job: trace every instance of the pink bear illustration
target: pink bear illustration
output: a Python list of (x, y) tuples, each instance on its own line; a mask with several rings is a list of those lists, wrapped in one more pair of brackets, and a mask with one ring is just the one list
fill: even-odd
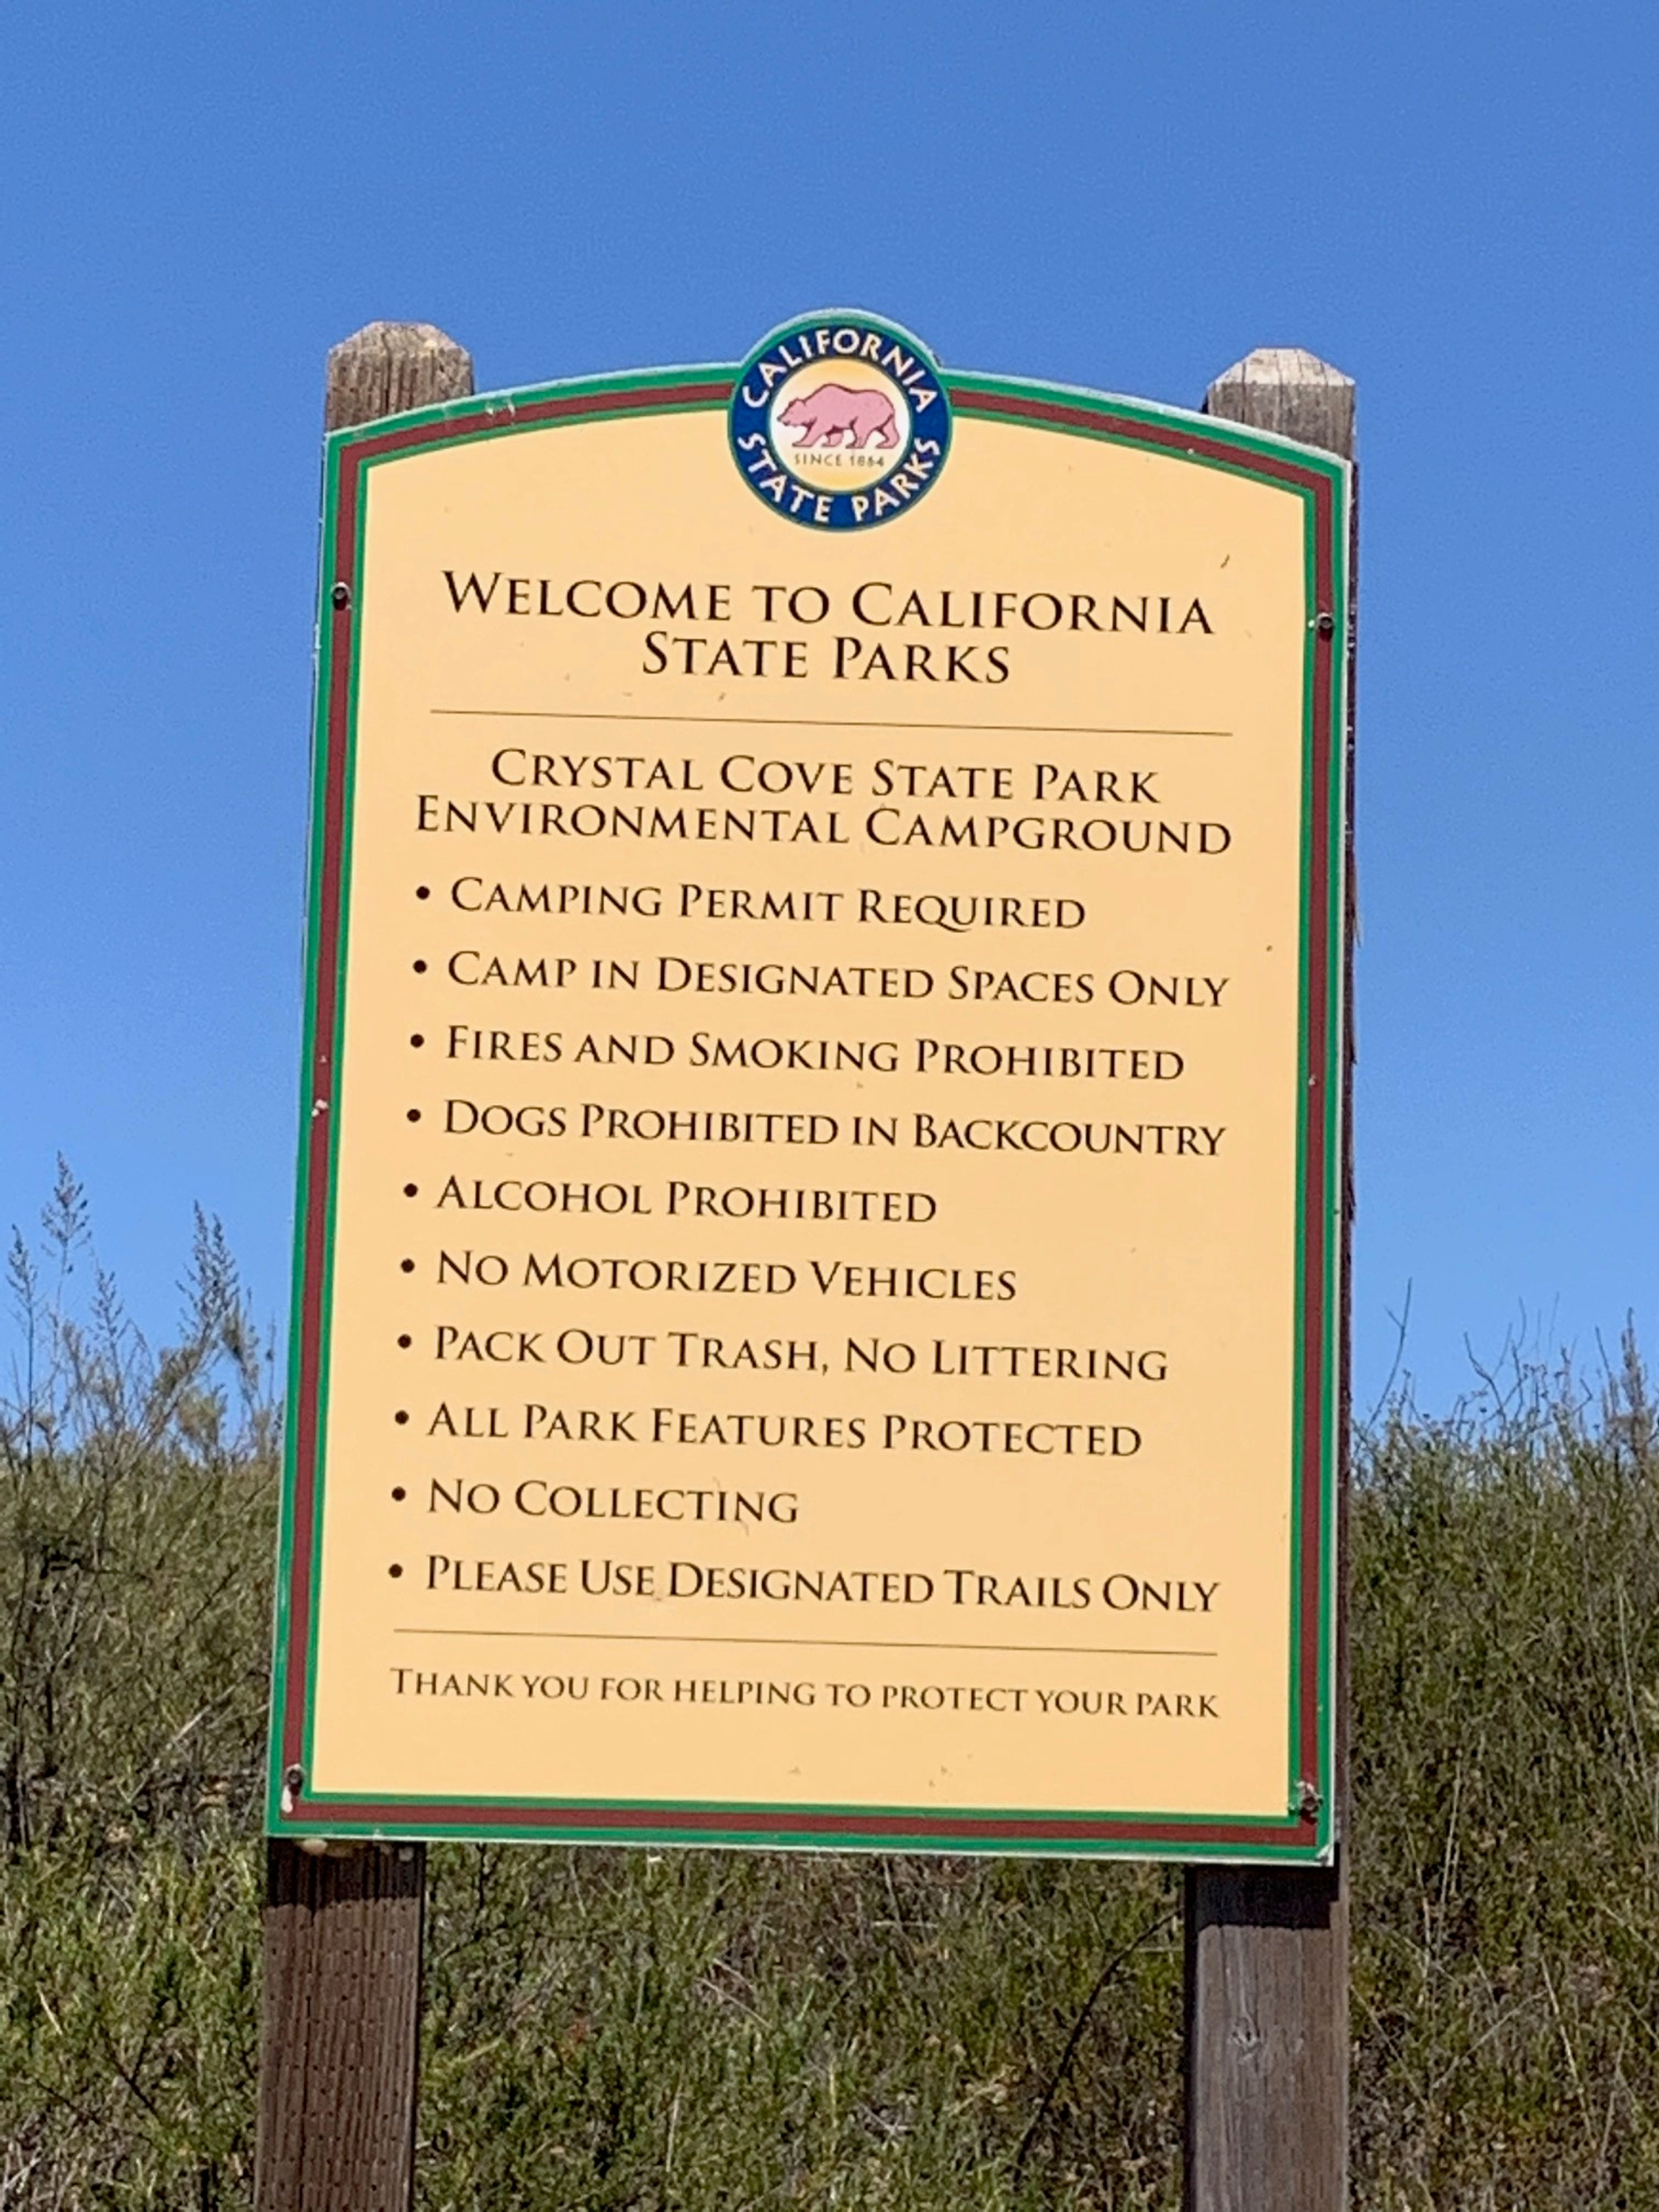
[(862, 450), (873, 435), (883, 448), (891, 449), (900, 443), (893, 402), (886, 393), (876, 389), (851, 389), (830, 381), (793, 399), (781, 415), (781, 422), (804, 432), (794, 450), (842, 445), (851, 450)]

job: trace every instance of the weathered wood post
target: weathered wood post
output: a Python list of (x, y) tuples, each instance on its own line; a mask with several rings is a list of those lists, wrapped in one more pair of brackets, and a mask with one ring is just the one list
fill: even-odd
[[(1338, 1509), (1337, 1512), (1336, 1759), (1338, 1857), (1331, 1869), (1192, 1867), (1186, 1876), (1186, 2203), (1188, 2212), (1337, 2212), (1348, 2203), (1349, 1911), (1346, 1869), (1348, 1692), (1346, 1592), (1349, 1397), (1348, 1316), (1350, 1303), (1352, 993), (1349, 989), (1344, 1067)], [(1255, 350), (1211, 384), (1204, 404), (1211, 414), (1352, 457), (1356, 386), (1351, 379), (1308, 352), (1291, 348)], [(1346, 872), (1346, 956), (1351, 980), (1354, 914), (1351, 804)], [(1348, 781), (1352, 797), (1353, 595), (1350, 593)]]
[[(426, 1846), (420, 1843), (328, 1844), (324, 1850), (277, 1838), (269, 1841), (263, 1937), (264, 1989), (256, 2193), (257, 2212), (407, 2212), (412, 2203)], [(331, 350), (326, 368), (325, 426), (329, 432), (472, 392), (472, 362), (466, 351), (430, 325), (371, 323)]]

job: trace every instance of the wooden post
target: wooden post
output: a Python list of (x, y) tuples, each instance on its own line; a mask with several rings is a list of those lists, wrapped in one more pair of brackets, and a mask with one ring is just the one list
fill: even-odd
[[(1186, 1879), (1186, 2212), (1340, 2212), (1348, 2202), (1349, 1905), (1343, 1840), (1347, 1827), (1347, 1515), (1350, 1389), (1347, 1326), (1350, 1304), (1352, 989), (1344, 1052), (1343, 1212), (1338, 1440), (1336, 1723), (1337, 1862), (1330, 1869), (1189, 1868)], [(1355, 388), (1351, 379), (1304, 350), (1270, 348), (1251, 353), (1209, 386), (1206, 411), (1352, 457)], [(1355, 886), (1351, 827), (1346, 866), (1347, 968), (1351, 985)], [(1348, 779), (1352, 800), (1352, 589), (1350, 586)]]
[(331, 1846), (319, 1854), (283, 1838), (267, 1844), (267, 1892), (264, 1925), (264, 1990), (256, 2212), (408, 2212), (412, 2202), (425, 1858), (423, 1844)]
[[(269, 1842), (263, 1936), (264, 1986), (255, 2212), (409, 2212), (412, 2207), (426, 1846), (412, 1843), (312, 1846), (276, 1838)], [(324, 420), (329, 431), (471, 393), (474, 384), (470, 355), (431, 325), (372, 323), (329, 353)]]

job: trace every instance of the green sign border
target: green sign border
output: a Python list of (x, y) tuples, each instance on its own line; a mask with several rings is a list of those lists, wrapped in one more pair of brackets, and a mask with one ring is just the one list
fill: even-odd
[(945, 374), (955, 415), (1124, 444), (1273, 484), (1303, 503), (1308, 639), (1304, 681), (1300, 1060), (1306, 1110), (1298, 1132), (1297, 1309), (1286, 1813), (1283, 1817), (1133, 1812), (701, 1803), (646, 1800), (318, 1797), (305, 1787), (312, 1740), (337, 1143), (357, 683), (356, 641), (364, 603), (363, 530), (369, 472), (401, 458), (467, 442), (647, 413), (724, 410), (738, 366), (724, 363), (584, 378), (451, 402), (332, 434), (325, 447), (307, 940), (305, 1041), (289, 1388), (277, 1582), (267, 1832), (276, 1834), (1070, 1856), (1242, 1863), (1322, 1863), (1334, 1850), (1335, 1526), (1344, 1345), (1341, 1212), (1344, 1182), (1351, 467), (1337, 455), (1200, 414), (1073, 387), (957, 371)]

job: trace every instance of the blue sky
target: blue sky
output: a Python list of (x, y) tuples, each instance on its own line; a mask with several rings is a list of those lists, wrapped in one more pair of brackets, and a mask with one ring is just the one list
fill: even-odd
[(1409, 1285), (1408, 1363), (1428, 1403), (1444, 1405), (1510, 1333), (1594, 1360), (1597, 1333), (1659, 1322), (1659, 1178), (1653, 1170), (1659, 560), (1649, 397), (1658, 347), (1659, 31), (1646, 8), (1047, 4), (604, 5), (54, 8), (16, 0), (0, 99), (4, 422), (0, 783), (0, 1224), (33, 1221), (61, 1150), (90, 1187), (100, 1248), (147, 1328), (171, 1320), (194, 1200), (222, 1217), (261, 1315), (284, 1306), (298, 1041), (301, 879), (321, 364), (328, 344), (376, 316), (434, 320), (473, 349), (483, 388), (654, 362), (735, 358), (785, 315), (830, 301), (861, 302), (916, 328), (945, 361), (1196, 404), (1211, 376), (1257, 343), (1305, 344), (1360, 380), (1363, 499), (1357, 1362), (1361, 1403), (1388, 1374)]

